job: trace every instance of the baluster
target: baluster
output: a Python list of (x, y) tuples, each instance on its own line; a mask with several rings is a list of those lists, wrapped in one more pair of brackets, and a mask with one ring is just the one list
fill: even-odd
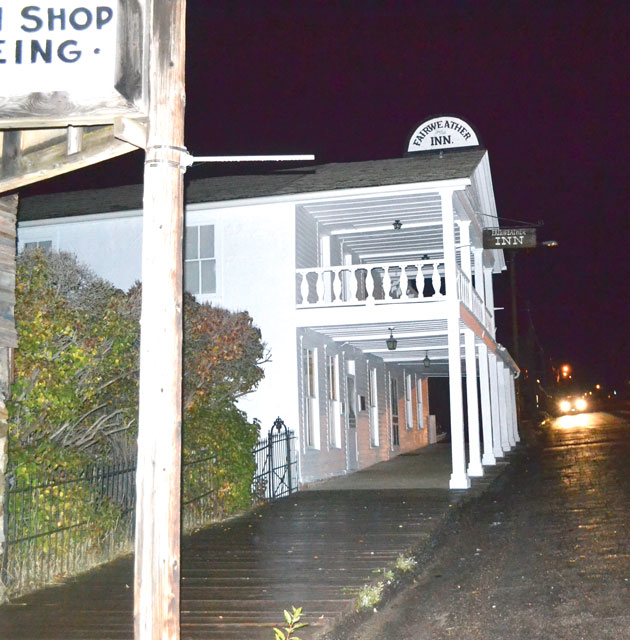
[(392, 281), (391, 276), (389, 272), (389, 267), (385, 266), (384, 268), (383, 281), (384, 299), (392, 298), (391, 293)]
[(301, 304), (305, 305), (308, 304), (309, 288), (307, 277), (307, 272), (303, 271), (301, 274), (300, 291), (301, 297), (302, 299)]
[(342, 277), (342, 270), (335, 271), (331, 271), (332, 285), (333, 301), (337, 302), (337, 303), (341, 302), (341, 292), (342, 288), (341, 283)]
[(415, 269), (415, 293), (412, 289), (412, 296), (418, 299), (422, 298), (422, 291), (424, 287), (424, 282), (422, 273), (421, 268), (422, 264), (418, 262), (412, 265)]
[(409, 278), (407, 272), (407, 267), (410, 265), (402, 264), (400, 268), (401, 269), (400, 278), (400, 285), (399, 283), (401, 293), (400, 295), (400, 299), (409, 299), (409, 294), (408, 290), (409, 284)]
[(428, 297), (425, 293), (425, 279), (427, 276), (427, 265), (421, 261), (418, 265), (417, 287), (418, 289), (418, 297), (422, 299), (423, 298)]
[(331, 271), (327, 270), (328, 271), (322, 271), (321, 277), (323, 284), (323, 297), (320, 297), (320, 301), (323, 302), (330, 303), (332, 300), (332, 279), (334, 275)]
[(438, 263), (434, 261), (433, 266), (432, 280), (432, 284), (434, 291), (434, 297), (441, 297), (441, 291), (440, 293), (441, 285), (441, 280), (438, 268)]
[(366, 272), (365, 286), (366, 288), (366, 302), (373, 303), (376, 297), (375, 286), (375, 281), (374, 276), (370, 267), (367, 267)]
[(346, 301), (351, 302), (357, 301), (358, 285), (357, 276), (358, 278), (358, 272), (356, 268), (349, 269), (347, 284), (348, 282), (347, 292), (347, 296)]
[(325, 290), (324, 279), (324, 271), (316, 272), (316, 290), (317, 298), (316, 303), (323, 303), (324, 301)]

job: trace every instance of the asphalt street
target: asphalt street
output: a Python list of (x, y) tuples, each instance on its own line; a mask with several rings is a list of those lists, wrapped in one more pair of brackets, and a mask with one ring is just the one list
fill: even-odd
[(372, 640), (390, 638), (413, 640), (457, 638), (469, 640), (616, 639), (630, 638), (630, 412), (600, 413), (563, 416), (535, 433), (534, 445), (528, 448), (497, 490), (488, 492), (465, 511), (430, 563), (423, 565), (410, 586), (401, 589), (365, 620), (352, 622), (333, 637), (348, 640)]

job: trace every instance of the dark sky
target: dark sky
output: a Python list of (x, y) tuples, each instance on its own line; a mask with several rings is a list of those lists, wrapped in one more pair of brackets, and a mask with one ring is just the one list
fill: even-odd
[[(543, 352), (557, 362), (567, 361), (591, 383), (607, 381), (618, 385), (630, 379), (630, 346), (628, 338), (630, 224), (628, 220), (628, 152), (630, 3), (596, 1), (486, 2), (480, 1), (350, 2), (219, 0), (188, 0), (187, 146), (193, 154), (315, 153), (319, 163), (400, 157), (415, 125), (434, 115), (452, 114), (472, 123), (489, 152), (499, 216), (533, 223), (544, 220), (538, 239), (557, 239), (559, 246), (518, 256), (519, 320), (523, 332), (528, 328), (527, 306)], [(142, 154), (137, 154), (47, 182), (24, 193), (96, 187), (142, 181)], [(509, 307), (506, 273), (498, 290), (497, 306)], [(510, 344), (508, 308), (501, 322), (500, 341)], [(216, 168), (190, 168), (187, 179), (204, 176)]]

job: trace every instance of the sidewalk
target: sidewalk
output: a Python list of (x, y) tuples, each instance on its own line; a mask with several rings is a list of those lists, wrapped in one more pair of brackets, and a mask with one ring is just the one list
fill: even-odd
[[(343, 477), (320, 482), (292, 496), (264, 506), (243, 517), (210, 527), (182, 540), (181, 639), (273, 640), (272, 626), (283, 623), (282, 609), (300, 605), (310, 626), (298, 634), (305, 640), (318, 637), (341, 616), (352, 611), (360, 587), (379, 578), (375, 571), (392, 566), (400, 553), (423, 548), (444, 524), (455, 506), (480, 495), (507, 466), (505, 460), (487, 469), (484, 478), (475, 479), (469, 491), (449, 491), (450, 445), (442, 442)], [(64, 584), (26, 597), (0, 608), (0, 637), (4, 640), (133, 640), (133, 561), (128, 556)]]

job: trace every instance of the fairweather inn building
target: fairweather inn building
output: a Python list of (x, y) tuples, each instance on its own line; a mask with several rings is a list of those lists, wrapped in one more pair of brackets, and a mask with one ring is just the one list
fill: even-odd
[[(470, 126), (456, 118), (442, 117), (422, 123), (410, 138), (407, 155), (396, 159), (320, 165), (266, 174), (207, 178), (191, 182), (186, 190), (185, 247), (185, 288), (200, 301), (250, 313), (271, 353), (262, 383), (240, 405), (250, 418), (270, 426), (278, 415), (297, 433), (299, 479), (302, 484), (354, 471), (435, 441), (428, 378), (448, 378), (452, 462), (451, 489), (464, 489), (519, 442), (514, 381), (520, 371), (506, 349), (497, 343), (492, 280), (506, 268), (503, 251), (483, 249), (483, 230), (499, 227), (488, 155)], [(21, 201), (17, 248), (36, 246), (71, 252), (100, 276), (125, 290), (141, 279), (142, 185), (28, 197)]]

